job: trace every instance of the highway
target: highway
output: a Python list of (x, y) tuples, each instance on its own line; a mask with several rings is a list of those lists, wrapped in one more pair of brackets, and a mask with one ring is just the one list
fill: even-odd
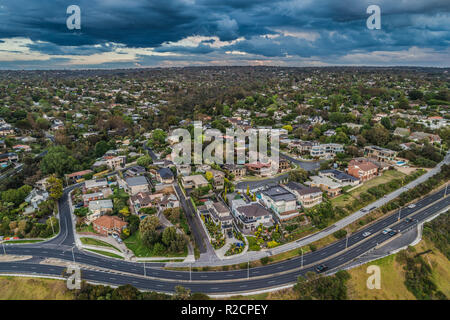
[[(202, 292), (212, 294), (235, 293), (259, 290), (294, 283), (299, 275), (303, 275), (309, 271), (313, 271), (316, 264), (324, 262), (331, 270), (340, 267), (366, 252), (390, 239), (389, 235), (382, 234), (381, 231), (388, 226), (396, 230), (405, 231), (415, 226), (405, 221), (405, 217), (412, 216), (420, 222), (425, 220), (431, 216), (448, 208), (450, 200), (448, 196), (444, 197), (444, 189), (418, 201), (415, 208), (403, 208), (401, 212), (400, 221), (398, 211), (349, 236), (348, 241), (343, 239), (319, 250), (285, 261), (256, 268), (230, 271), (193, 272), (166, 270), (162, 269), (163, 263), (146, 264), (145, 272), (143, 263), (130, 262), (109, 258), (78, 250), (74, 245), (73, 224), (67, 199), (70, 188), (65, 190), (64, 194), (60, 201), (60, 212), (61, 230), (58, 236), (48, 241), (34, 244), (10, 245), (4, 245), (7, 254), (27, 256), (34, 256), (31, 260), (12, 262), (0, 262), (0, 272), (11, 274), (33, 274), (61, 276), (64, 267), (39, 263), (46, 258), (55, 258), (66, 261), (71, 261), (82, 265), (82, 278), (89, 281), (113, 285), (117, 285), (129, 283), (140, 289), (168, 292), (172, 292), (175, 286), (180, 284), (196, 292)], [(361, 235), (367, 231), (372, 233), (369, 237), (365, 238)], [(302, 258), (304, 268), (300, 269), (302, 265)]]

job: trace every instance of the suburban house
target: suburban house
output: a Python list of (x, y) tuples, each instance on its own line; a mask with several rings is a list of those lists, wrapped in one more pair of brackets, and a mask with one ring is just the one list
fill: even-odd
[(108, 199), (104, 199), (106, 200), (97, 200), (89, 202), (89, 213), (86, 219), (87, 219), (88, 223), (89, 223), (98, 218), (106, 213), (111, 212), (112, 212), (113, 208), (113, 204), (112, 200)]
[(96, 179), (86, 180), (84, 184), (84, 188), (83, 193), (87, 193), (98, 192), (108, 187), (108, 184), (106, 179), (104, 178), (102, 179)]
[(124, 167), (126, 162), (126, 157), (124, 156), (105, 156), (104, 159), (106, 164), (111, 170), (115, 170), (120, 169)]
[(179, 174), (183, 176), (189, 176), (191, 173), (191, 165), (187, 164), (181, 164), (176, 166), (178, 174)]
[(140, 192), (148, 192), (149, 190), (149, 184), (147, 178), (144, 176), (137, 176), (133, 177), (129, 177), (125, 179), (125, 187), (126, 191), (130, 193), (132, 195), (134, 195)]
[(354, 160), (351, 160), (348, 166), (347, 170), (350, 175), (361, 180), (362, 181), (366, 181), (371, 179), (378, 175), (378, 168), (376, 165), (369, 161), (365, 160), (358, 160), (352, 159)]
[(124, 228), (129, 224), (116, 216), (109, 216), (105, 215), (98, 218), (92, 222), (93, 227), (95, 231), (103, 235), (110, 235), (115, 234), (120, 235), (120, 234)]
[(209, 185), (208, 181), (206, 179), (203, 175), (193, 175), (191, 176), (183, 176), (181, 179), (182, 184), (185, 189), (198, 188), (205, 187)]
[(233, 218), (228, 208), (221, 202), (216, 202), (208, 201), (203, 205), (197, 208), (199, 215), (207, 217), (217, 225), (221, 224), (221, 228), (226, 232), (231, 231), (233, 226)]
[(275, 186), (272, 186), (261, 192), (261, 198), (265, 206), (273, 211), (277, 215), (280, 220), (288, 220), (293, 218), (299, 215), (297, 208), (297, 197), (291, 192), (285, 188), (279, 185)]
[(281, 158), (280, 157), (278, 164), (278, 172), (284, 172), (290, 169), (290, 163), (287, 159)]
[(319, 172), (319, 176), (326, 177), (328, 177), (334, 180), (339, 183), (343, 186), (351, 185), (353, 186), (357, 185), (361, 182), (358, 178), (344, 172), (334, 169), (331, 169), (327, 170), (323, 170)]
[(422, 132), (413, 132), (408, 138), (416, 142), (423, 140), (427, 140), (431, 143), (441, 143), (441, 139), (439, 136), (439, 135)]
[(24, 201), (30, 204), (30, 205), (34, 210), (29, 209), (27, 212), (33, 211), (37, 209), (38, 209), (39, 204), (48, 199), (49, 195), (50, 194), (46, 191), (38, 189), (32, 189), (32, 190), (25, 199)]
[(392, 150), (372, 145), (374, 146), (366, 146), (364, 149), (364, 155), (370, 158), (373, 158), (381, 162), (392, 162), (394, 161), (396, 156), (397, 156), (397, 152)]
[(157, 202), (158, 206), (163, 210), (173, 208), (178, 208), (180, 207), (180, 203), (176, 195), (174, 194), (166, 194)]
[(82, 195), (83, 203), (84, 201), (84, 206), (88, 206), (89, 202), (92, 201), (104, 199), (108, 197), (113, 193), (111, 189), (112, 188), (107, 187), (98, 192), (88, 193)]
[(410, 134), (410, 130), (411, 129), (398, 127), (394, 130), (393, 135), (403, 137), (408, 137)]
[(312, 157), (321, 158), (331, 158), (335, 157), (337, 153), (345, 152), (342, 144), (330, 143), (328, 144), (324, 144), (316, 145), (312, 146), (310, 150), (310, 154)]
[(86, 175), (93, 173), (93, 171), (88, 169), (89, 170), (85, 170), (76, 172), (70, 174), (66, 174), (65, 177), (67, 182), (76, 182), (76, 181), (81, 179)]
[(161, 168), (157, 170), (156, 175), (157, 180), (162, 183), (169, 184), (173, 183), (174, 181), (174, 176), (172, 170), (168, 168)]
[(261, 224), (267, 227), (273, 226), (273, 219), (271, 213), (259, 203), (246, 203), (243, 199), (232, 200), (232, 213), (236, 218), (236, 222), (243, 232), (248, 233), (255, 231), (260, 224)]
[(265, 163), (258, 162), (254, 163), (250, 163), (246, 164), (245, 165), (248, 171), (256, 175), (261, 176), (268, 176), (272, 174), (271, 164), (269, 163)]
[(129, 177), (133, 176), (137, 176), (142, 175), (146, 173), (146, 169), (144, 167), (137, 165), (135, 166), (133, 166), (126, 170), (125, 175)]
[(246, 167), (243, 165), (228, 164), (224, 164), (222, 168), (228, 172), (230, 174), (234, 175), (235, 178), (238, 179), (245, 176), (246, 174)]
[(131, 196), (130, 197), (129, 199), (131, 210), (134, 214), (139, 214), (140, 209), (143, 208), (149, 208), (153, 207), (153, 199), (150, 192), (140, 192), (136, 194)]
[(210, 172), (213, 174), (213, 185), (215, 189), (220, 190), (224, 188), (224, 183), (225, 173), (221, 171), (212, 169), (208, 170)]
[(0, 154), (0, 162), (13, 162), (18, 161), (19, 157), (18, 157), (17, 153), (13, 152), (10, 152), (6, 153)]
[(312, 176), (310, 177), (311, 181), (308, 181), (304, 183), (312, 187), (317, 187), (321, 189), (322, 191), (326, 192), (329, 197), (334, 197), (340, 194), (342, 189), (342, 185), (338, 182), (337, 182), (330, 178), (325, 176)]
[(32, 150), (30, 146), (26, 145), (18, 144), (19, 145), (15, 145), (12, 147), (14, 151), (19, 151), (30, 152)]
[(309, 187), (296, 182), (291, 181), (285, 185), (286, 189), (290, 191), (295, 194), (299, 203), (305, 208), (310, 208), (322, 202), (323, 194), (320, 188), (314, 187)]

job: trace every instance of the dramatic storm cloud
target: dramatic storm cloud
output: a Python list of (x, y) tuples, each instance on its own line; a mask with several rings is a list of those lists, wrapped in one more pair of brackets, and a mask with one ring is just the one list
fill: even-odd
[[(195, 65), (246, 64), (294, 65), (394, 65), (448, 66), (450, 33), (450, 0), (400, 0), (396, 1), (366, 0), (188, 0), (42, 0), (38, 1), (22, 0), (2, 0), (0, 4), (0, 68), (74, 68)], [(381, 8), (381, 30), (370, 30), (366, 28), (367, 7), (374, 4)], [(66, 26), (68, 5), (78, 5), (81, 9), (81, 30), (68, 30)]]

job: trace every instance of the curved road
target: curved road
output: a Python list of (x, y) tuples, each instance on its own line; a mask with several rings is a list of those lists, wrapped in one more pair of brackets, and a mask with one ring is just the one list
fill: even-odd
[[(60, 277), (65, 267), (39, 263), (46, 258), (56, 258), (67, 261), (74, 261), (78, 264), (82, 264), (82, 278), (89, 281), (113, 285), (130, 284), (140, 289), (167, 292), (173, 292), (176, 285), (182, 285), (196, 292), (202, 292), (210, 294), (233, 293), (245, 292), (265, 289), (294, 283), (299, 275), (303, 275), (324, 261), (331, 270), (340, 267), (380, 244), (389, 240), (391, 236), (380, 233), (385, 228), (394, 224), (393, 229), (403, 231), (409, 230), (416, 222), (405, 222), (405, 217), (413, 215), (417, 222), (424, 221), (431, 216), (448, 208), (450, 204), (450, 197), (444, 197), (445, 189), (435, 193), (417, 202), (416, 208), (402, 208), (400, 221), (398, 221), (398, 212), (384, 218), (349, 236), (346, 250), (346, 238), (319, 250), (304, 255), (302, 269), (302, 257), (297, 257), (293, 259), (256, 268), (232, 271), (196, 272), (175, 271), (162, 269), (163, 263), (154, 263), (144, 269), (143, 264), (104, 257), (78, 250), (74, 246), (73, 222), (71, 216), (68, 201), (68, 193), (73, 186), (65, 190), (60, 202), (60, 232), (57, 237), (43, 243), (16, 245), (8, 245), (4, 247), (7, 254), (33, 256), (30, 260), (11, 262), (0, 262), (0, 272), (11, 274), (29, 274), (50, 275)], [(371, 232), (371, 236), (364, 238), (361, 234), (367, 231)]]

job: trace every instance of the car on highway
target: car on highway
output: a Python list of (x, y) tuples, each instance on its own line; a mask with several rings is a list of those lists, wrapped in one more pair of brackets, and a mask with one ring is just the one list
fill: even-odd
[(364, 209), (359, 210), (362, 212), (366, 212), (367, 210), (363, 208)]
[(316, 272), (321, 273), (322, 273), (328, 269), (328, 268), (325, 264), (321, 264), (316, 267), (315, 268)]
[(388, 234), (389, 236), (393, 236), (397, 234), (397, 232), (393, 230), (389, 231)]
[(382, 231), (383, 234), (387, 234), (391, 231), (393, 230), (391, 228), (387, 228)]
[(411, 204), (407, 207), (411, 209), (412, 209), (416, 207), (416, 205), (415, 204)]
[(370, 232), (365, 232), (361, 235), (364, 237), (366, 237), (370, 235), (372, 233)]

